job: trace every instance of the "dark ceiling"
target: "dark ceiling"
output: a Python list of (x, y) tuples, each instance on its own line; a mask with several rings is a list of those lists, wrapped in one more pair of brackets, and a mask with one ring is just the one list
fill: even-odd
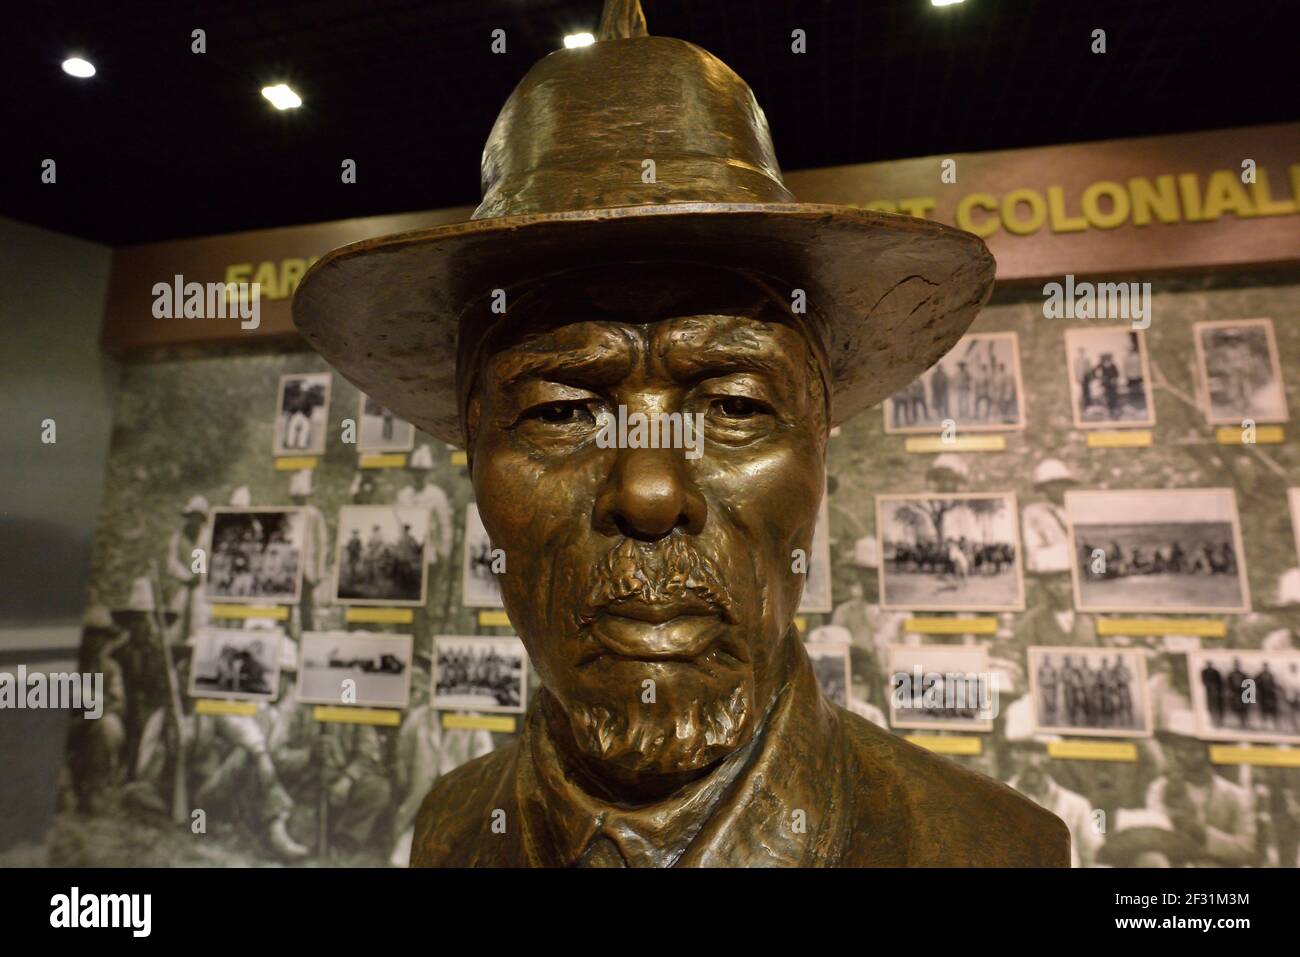
[[(183, 0), (85, 1), (10, 5), (0, 46), (8, 81), (0, 87), (0, 113), (6, 140), (0, 214), (113, 245), (476, 203), (479, 151), (502, 102), (533, 62), (560, 45), (563, 34), (596, 26), (601, 0), (269, 0), (196, 3)], [(784, 169), (1295, 120), (1300, 115), (1296, 0), (973, 0), (941, 9), (917, 0), (644, 0), (651, 32), (691, 40), (719, 56), (749, 82), (767, 112)], [(262, 85), (287, 80), (304, 98), (303, 108), (279, 114), (259, 95)], [(95, 78), (77, 81), (60, 71), (63, 57), (80, 50), (99, 68)], [(344, 157), (358, 163), (357, 185), (339, 182)], [(44, 158), (57, 161), (57, 184), (39, 183)], [(1107, 54), (1089, 51), (1094, 28), (1107, 30)], [(808, 53), (791, 53), (791, 30), (806, 30)], [(191, 30), (206, 30), (207, 53), (191, 54)], [(507, 54), (490, 52), (491, 31), (506, 30)]]

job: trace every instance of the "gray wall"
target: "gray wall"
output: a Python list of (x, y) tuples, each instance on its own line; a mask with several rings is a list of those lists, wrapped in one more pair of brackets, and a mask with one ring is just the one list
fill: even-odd
[[(94, 528), (101, 498), (118, 370), (116, 363), (100, 354), (99, 336), (112, 256), (110, 248), (0, 218), (0, 423), (0, 670), (12, 672), (18, 665), (51, 670), (74, 670), (86, 597)], [(40, 844), (52, 818), (68, 714), (55, 711), (0, 711), (0, 754), (5, 755), (6, 769), (0, 776), (0, 853), (17, 862), (32, 862), (29, 849)], [(41, 422), (55, 420), (57, 442), (42, 444)]]

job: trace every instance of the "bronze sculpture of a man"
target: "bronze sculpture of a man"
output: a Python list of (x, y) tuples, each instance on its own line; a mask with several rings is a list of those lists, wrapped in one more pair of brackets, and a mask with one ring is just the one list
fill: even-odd
[[(990, 294), (994, 263), (979, 239), (938, 224), (847, 207), (798, 204), (783, 185), (764, 116), (747, 85), (711, 54), (683, 41), (648, 35), (636, 0), (609, 0), (597, 44), (553, 53), (534, 66), (504, 106), (483, 153), (483, 202), (470, 222), (358, 243), (329, 254), (307, 274), (294, 300), (294, 319), (306, 338), (354, 384), (434, 436), (465, 445), (482, 522), (506, 558), (502, 598), (542, 683), (517, 739), (438, 781), (420, 810), (411, 862), (418, 866), (790, 866), (1066, 865), (1069, 835), (1060, 820), (1010, 789), (918, 748), (824, 700), (793, 622), (804, 583), (796, 556), (809, 551), (824, 484), (827, 431), (919, 375), (953, 345)], [(694, 455), (671, 439), (699, 425)], [(608, 442), (611, 422), (645, 426)]]

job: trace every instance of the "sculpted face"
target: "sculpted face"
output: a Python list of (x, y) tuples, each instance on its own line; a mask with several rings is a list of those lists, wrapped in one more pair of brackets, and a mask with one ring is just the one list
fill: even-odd
[[(672, 284), (660, 270), (640, 267), (571, 278), (537, 288), (511, 305), (508, 325), (487, 338), (468, 376), (467, 435), (475, 497), (493, 546), (506, 552), (503, 599), (544, 686), (547, 718), (594, 777), (619, 790), (649, 790), (701, 772), (752, 739), (783, 677), (773, 662), (798, 606), (805, 576), (792, 572), (792, 551), (809, 552), (823, 485), (827, 411), (819, 360), (802, 332), (757, 286), (730, 273), (702, 272), (683, 282), (691, 267), (674, 267)], [(602, 416), (623, 414), (680, 413), (702, 416), (704, 443), (697, 458), (680, 448), (601, 447)]]

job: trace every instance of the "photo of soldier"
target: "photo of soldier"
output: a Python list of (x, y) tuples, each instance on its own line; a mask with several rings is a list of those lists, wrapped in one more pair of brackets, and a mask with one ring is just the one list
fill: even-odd
[[(1300, 652), (1285, 650), (1250, 651), (1238, 649), (1219, 651), (1198, 651), (1188, 655), (1189, 678), (1193, 684), (1193, 700), (1200, 736), (1210, 740), (1220, 740), (1300, 743)], [(1274, 645), (1289, 644), (1289, 632), (1275, 633)]]
[(958, 430), (983, 431), (1020, 429), (1024, 427), (1023, 391), (1017, 334), (1009, 333), (975, 333), (964, 336), (950, 352), (920, 377), (898, 391), (884, 402), (885, 430), (890, 433), (942, 432), (945, 422), (952, 422)]
[(1193, 334), (1199, 366), (1202, 404), (1208, 423), (1240, 426), (1245, 418), (1257, 423), (1285, 422), (1289, 418), (1285, 391), (1272, 321), (1267, 318), (1197, 322), (1193, 324)]
[(1146, 652), (1137, 648), (1082, 648), (1033, 646), (1028, 649), (1031, 689), (1035, 711), (1035, 727), (1039, 732), (1079, 735), (1136, 737), (1150, 735), (1153, 730), (1147, 698)]
[(425, 604), (427, 579), (426, 556), (428, 550), (431, 513), (424, 507), (344, 505), (340, 510), (335, 598), (341, 604), (407, 605), (416, 606)]
[(101, 674), (103, 678), (100, 718), (85, 721), (78, 716), (69, 725), (69, 738), (75, 758), (68, 766), (78, 807), (85, 813), (94, 814), (102, 813), (108, 805), (110, 795), (123, 784), (128, 760), (126, 698), (123, 669), (114, 658), (130, 640), (131, 634), (121, 627), (103, 605), (91, 605), (82, 619), (78, 669), (81, 674)]
[(325, 449), (329, 402), (332, 378), (329, 372), (282, 376), (277, 391), (277, 406), (273, 453), (278, 455), (322, 454)]
[(1148, 384), (1150, 380), (1144, 332), (1123, 326), (1108, 327), (1080, 327), (1065, 330), (1065, 339), (1075, 427), (1080, 428), (1106, 428), (1155, 425), (1155, 415)]

